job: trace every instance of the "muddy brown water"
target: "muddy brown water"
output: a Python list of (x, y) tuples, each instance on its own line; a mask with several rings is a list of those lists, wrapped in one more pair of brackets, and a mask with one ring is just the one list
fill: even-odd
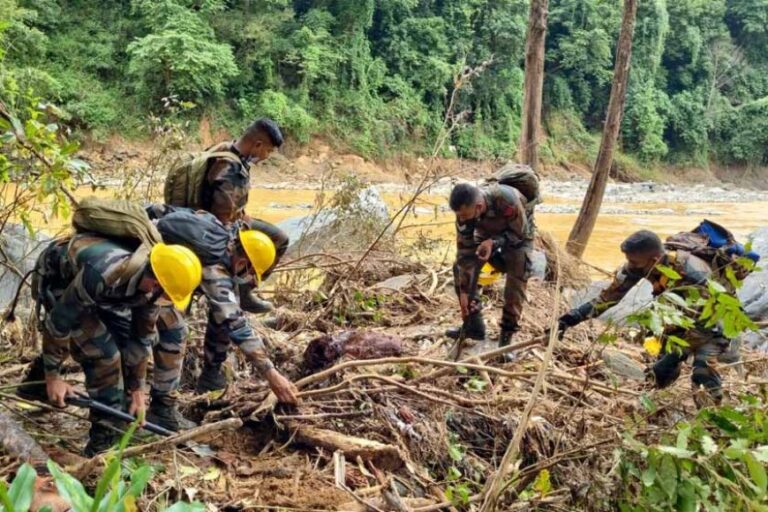
[[(633, 214), (601, 214), (583, 258), (589, 263), (606, 270), (612, 270), (622, 262), (623, 257), (619, 249), (620, 243), (630, 234), (640, 229), (651, 229), (663, 237), (682, 231), (693, 229), (705, 216), (686, 213), (692, 211), (717, 211), (719, 215), (706, 215), (712, 220), (724, 224), (743, 242), (757, 228), (766, 224), (765, 213), (768, 209), (768, 202), (750, 202), (746, 203), (719, 203), (715, 205), (702, 203), (612, 203), (606, 206), (616, 210), (651, 212), (655, 210), (671, 211), (675, 213), (653, 214), (649, 213)], [(455, 231), (453, 216), (450, 212), (434, 211), (448, 202), (445, 196), (423, 196), (416, 205), (416, 215), (411, 215), (404, 223), (404, 237), (415, 243), (422, 235), (428, 238), (445, 240), (445, 244), (422, 255), (434, 258), (451, 258)], [(250, 215), (272, 222), (278, 222), (289, 218), (312, 213), (305, 206), (314, 202), (317, 192), (313, 190), (287, 190), (253, 189), (246, 209)], [(551, 232), (557, 241), (564, 244), (576, 218), (576, 213), (549, 213), (537, 212), (536, 222), (539, 228)], [(400, 207), (407, 199), (406, 194), (384, 193), (384, 199), (390, 207)], [(580, 201), (557, 198), (544, 197), (545, 205), (580, 206)]]
[[(653, 230), (663, 237), (677, 232), (693, 229), (704, 216), (689, 213), (693, 211), (716, 211), (716, 216), (708, 213), (707, 217), (728, 227), (744, 242), (752, 231), (766, 223), (767, 202), (723, 203), (629, 203), (604, 204), (613, 210), (636, 211), (643, 213), (601, 213), (583, 258), (589, 263), (605, 270), (612, 270), (623, 261), (619, 247), (621, 241), (634, 231), (641, 229)], [(446, 197), (438, 195), (424, 195), (417, 201), (415, 210), (403, 224), (403, 237), (414, 244), (423, 239), (440, 240), (429, 249), (420, 248), (414, 251), (417, 256), (447, 262), (453, 258), (454, 236), (453, 215), (440, 209), (447, 203)], [(246, 210), (249, 215), (275, 223), (294, 217), (312, 214), (311, 205), (315, 204), (318, 191), (307, 189), (280, 190), (254, 187), (251, 192)], [(565, 243), (577, 213), (555, 213), (537, 212), (536, 221), (539, 228), (551, 232), (558, 242)], [(50, 234), (55, 234), (67, 228), (69, 219), (50, 219), (32, 215), (32, 224)], [(384, 199), (394, 212), (409, 198), (407, 193), (383, 193)], [(545, 196), (544, 205), (579, 207), (580, 201)], [(99, 190), (95, 194), (109, 198), (114, 192), (110, 190)], [(89, 187), (77, 193), (82, 197), (93, 194)], [(655, 210), (665, 213), (653, 214)]]

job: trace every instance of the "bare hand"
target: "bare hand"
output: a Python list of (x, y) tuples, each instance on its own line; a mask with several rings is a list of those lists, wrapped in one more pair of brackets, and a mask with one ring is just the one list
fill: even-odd
[(72, 386), (65, 381), (57, 377), (46, 377), (46, 389), (48, 398), (51, 403), (56, 406), (62, 408), (66, 407), (66, 398), (70, 396), (75, 396), (76, 394), (73, 386)]
[(460, 293), (459, 298), (459, 302), (461, 313), (462, 319), (465, 319), (469, 314), (469, 298), (467, 293)]
[(476, 252), (477, 257), (483, 262), (487, 262), (491, 255), (493, 248), (493, 240), (489, 239), (482, 242), (479, 246)]
[(144, 392), (140, 390), (137, 390), (130, 392), (130, 401), (128, 413), (139, 418), (139, 425), (143, 427), (146, 423), (145, 419), (146, 413), (146, 396)]
[(298, 390), (293, 383), (273, 368), (268, 371), (265, 376), (269, 384), (271, 389), (277, 397), (279, 402), (291, 405), (295, 405), (299, 402), (298, 395)]

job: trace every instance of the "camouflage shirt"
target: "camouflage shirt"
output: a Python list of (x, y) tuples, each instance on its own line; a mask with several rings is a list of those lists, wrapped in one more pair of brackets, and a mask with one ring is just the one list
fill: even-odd
[(250, 177), (249, 162), (236, 149), (233, 142), (226, 142), (211, 147), (207, 151), (229, 151), (240, 157), (241, 161), (240, 166), (224, 159), (213, 160), (207, 171), (202, 194), (203, 209), (212, 213), (224, 224), (229, 224), (242, 217), (247, 202), (250, 183)]
[[(653, 295), (658, 296), (666, 290), (667, 279), (656, 267), (648, 274), (630, 270), (625, 263), (616, 272), (609, 286), (602, 291), (598, 297), (570, 311), (567, 315), (577, 323), (598, 316), (616, 304), (633, 288), (644, 278), (648, 279), (653, 287)], [(672, 253), (667, 253), (659, 264), (672, 268), (681, 276), (680, 285), (697, 286), (705, 284), (712, 274), (711, 266), (705, 261), (687, 252), (679, 251)]]
[(61, 268), (68, 267), (68, 274), (74, 277), (46, 315), (44, 326), (46, 333), (43, 349), (46, 375), (57, 376), (61, 365), (69, 354), (69, 340), (73, 331), (80, 328), (84, 316), (93, 314), (98, 309), (118, 311), (127, 309), (131, 311), (132, 334), (121, 349), (126, 370), (126, 387), (130, 390), (144, 388), (147, 366), (152, 345), (157, 336), (156, 325), (159, 308), (154, 303), (152, 294), (141, 291), (139, 286), (147, 265), (131, 275), (125, 275), (125, 266), (134, 252), (117, 243), (92, 234), (78, 234), (73, 236), (67, 247), (67, 251), (61, 251)]
[(479, 244), (485, 240), (492, 239), (494, 243), (494, 248), (521, 247), (525, 242), (533, 239), (533, 226), (528, 221), (525, 211), (525, 200), (515, 188), (504, 185), (491, 185), (480, 189), (486, 200), (487, 209), (481, 216), (469, 222), (462, 224), (457, 221), (457, 262), (461, 265), (474, 265), (476, 261), (475, 253)]

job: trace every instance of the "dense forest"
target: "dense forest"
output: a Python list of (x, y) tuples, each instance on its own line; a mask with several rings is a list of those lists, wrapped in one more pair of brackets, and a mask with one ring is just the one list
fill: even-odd
[[(471, 158), (514, 156), (519, 135), (528, 1), (515, 0), (0, 0), (2, 100), (9, 104), (31, 96), (57, 103), (71, 129), (99, 137), (115, 132), (139, 137), (147, 114), (161, 112), (171, 97), (184, 108), (184, 115), (195, 121), (205, 116), (216, 125), (236, 130), (254, 117), (265, 115), (277, 119), (295, 141), (303, 142), (320, 133), (366, 156), (382, 156), (404, 151), (428, 153), (449, 109), (463, 119), (445, 151)], [(657, 163), (762, 165), (768, 160), (768, 0), (642, 0), (639, 5), (630, 82), (620, 140), (622, 151), (645, 164)], [(608, 100), (622, 6), (620, 0), (550, 0), (544, 90), (544, 127), (548, 137), (541, 156), (553, 162), (595, 145)], [(449, 101), (459, 76), (470, 68), (475, 73)]]

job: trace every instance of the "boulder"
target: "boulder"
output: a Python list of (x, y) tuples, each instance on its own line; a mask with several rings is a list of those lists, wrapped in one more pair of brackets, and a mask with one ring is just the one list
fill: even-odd
[[(761, 260), (757, 266), (762, 269), (752, 273), (745, 279), (742, 287), (737, 294), (748, 316), (755, 321), (760, 322), (768, 321), (768, 227), (762, 227), (750, 235), (753, 250), (761, 256)], [(738, 340), (746, 347), (757, 350), (768, 352), (768, 329), (762, 329), (761, 331), (744, 333)]]
[[(643, 278), (634, 288), (629, 291), (621, 301), (598, 317), (602, 321), (619, 325), (626, 325), (627, 317), (638, 312), (648, 305), (653, 299), (652, 293), (653, 289), (651, 283)], [(594, 282), (585, 289), (575, 291), (570, 300), (571, 307), (576, 307), (597, 297), (611, 282), (607, 280)]]
[(289, 252), (300, 248), (303, 253), (320, 251), (328, 247), (338, 248), (343, 247), (353, 249), (365, 244), (383, 228), (389, 220), (388, 208), (378, 189), (373, 185), (360, 190), (348, 203), (336, 207), (323, 209), (312, 215), (291, 218), (279, 223), (278, 227), (287, 233), (290, 238)]
[[(0, 261), (5, 262), (0, 267), (0, 309), (6, 309), (13, 300), (21, 280), (19, 273), (25, 275), (32, 270), (39, 254), (45, 248), (51, 237), (39, 232), (32, 235), (20, 224), (9, 224), (4, 227), (0, 236), (0, 246), (3, 250), (0, 254)], [(23, 290), (22, 300), (28, 300), (29, 294), (28, 289)], [(9, 261), (4, 261), (6, 256)]]

